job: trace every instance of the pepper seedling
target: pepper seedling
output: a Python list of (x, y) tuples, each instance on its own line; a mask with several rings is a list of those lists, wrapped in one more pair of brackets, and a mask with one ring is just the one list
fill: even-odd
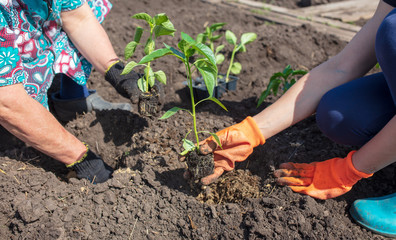
[(215, 35), (215, 32), (221, 30), (223, 26), (227, 24), (228, 23), (221, 22), (219, 23), (215, 23), (205, 28), (205, 32), (201, 33), (198, 34), (196, 40), (197, 42), (202, 43), (208, 46), (215, 54), (216, 64), (218, 65), (222, 63), (225, 59), (225, 56), (219, 52), (226, 46), (222, 45), (218, 45), (215, 50), (214, 46), (214, 42), (219, 40), (223, 35), (219, 34)]
[(227, 30), (225, 35), (227, 42), (234, 46), (231, 56), (230, 62), (229, 65), (226, 76), (226, 82), (228, 82), (230, 73), (232, 73), (236, 75), (240, 73), (242, 69), (242, 65), (238, 62), (234, 62), (235, 55), (238, 51), (245, 52), (246, 52), (246, 45), (256, 40), (257, 36), (257, 34), (252, 32), (250, 32), (242, 34), (239, 45), (237, 42), (237, 38), (235, 34), (231, 31)]
[[(153, 17), (146, 13), (139, 13), (132, 16), (132, 18), (136, 19), (145, 20), (148, 24), (150, 28), (149, 36), (144, 45), (144, 52), (145, 56), (152, 54), (155, 50), (156, 45), (155, 42), (159, 36), (165, 36), (163, 35), (173, 36), (176, 30), (166, 14), (162, 13), (158, 14)], [(132, 71), (135, 67), (140, 66), (144, 66), (144, 75), (137, 81), (139, 89), (143, 92), (149, 92), (150, 88), (155, 84), (155, 80), (157, 80), (161, 83), (166, 84), (166, 77), (165, 73), (161, 70), (155, 72), (152, 70), (151, 63), (153, 59), (149, 61), (141, 61), (138, 63), (134, 61), (130, 61), (125, 67), (122, 74), (126, 74)], [(144, 31), (144, 29), (140, 27), (136, 27), (135, 33), (134, 40), (128, 43), (125, 48), (124, 53), (125, 59), (127, 60), (133, 56), (138, 45), (141, 45), (140, 41)]]
[(305, 75), (308, 71), (296, 69), (298, 70), (293, 70), (290, 65), (287, 65), (282, 72), (277, 72), (272, 75), (267, 86), (266, 90), (265, 90), (261, 93), (257, 106), (258, 108), (262, 103), (271, 93), (272, 92), (274, 96), (277, 96), (279, 88), (282, 88), (283, 92), (282, 94), (284, 94), (296, 81), (296, 76), (300, 76)]
[[(207, 131), (198, 131), (196, 117), (196, 106), (205, 101), (212, 101), (214, 102), (227, 111), (227, 108), (217, 99), (213, 95), (214, 86), (216, 85), (218, 71), (214, 54), (212, 50), (206, 45), (195, 40), (187, 34), (182, 32), (181, 35), (181, 39), (178, 44), (178, 49), (164, 44), (165, 48), (161, 50), (157, 50), (158, 54), (154, 52), (150, 55), (148, 57), (156, 58), (165, 55), (173, 55), (183, 62), (187, 74), (187, 78), (191, 101), (191, 110), (175, 107), (172, 108), (165, 113), (160, 119), (167, 119), (176, 113), (180, 110), (187, 112), (193, 117), (193, 129), (188, 132), (182, 141), (183, 143), (184, 150), (180, 155), (185, 155), (190, 152), (196, 150), (199, 154), (199, 133), (208, 133), (213, 136), (221, 148), (221, 144), (217, 135), (214, 133)], [(194, 98), (193, 89), (193, 84), (192, 75), (195, 70), (198, 70), (202, 76), (206, 85), (210, 97), (201, 100), (196, 103)], [(194, 54), (201, 55), (193, 63), (189, 63)], [(195, 137), (195, 143), (187, 138), (192, 131)]]

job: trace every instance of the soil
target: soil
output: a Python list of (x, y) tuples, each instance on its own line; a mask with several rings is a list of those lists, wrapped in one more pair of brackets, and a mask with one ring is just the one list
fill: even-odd
[(160, 100), (160, 98), (159, 85), (155, 85), (147, 92), (141, 92), (139, 96), (138, 107), (138, 113), (142, 116), (148, 117), (152, 116), (156, 116), (158, 115), (160, 106), (162, 103)]
[[(396, 168), (395, 164), (378, 171), (373, 177), (359, 181), (350, 192), (342, 196), (324, 201), (292, 192), (288, 187), (280, 187), (275, 184), (271, 173), (280, 163), (288, 161), (301, 162), (321, 161), (335, 157), (343, 157), (355, 147), (335, 144), (324, 136), (317, 127), (313, 116), (267, 140), (263, 146), (257, 147), (247, 160), (236, 165), (236, 170), (228, 173), (215, 184), (197, 194), (183, 178), (185, 163), (178, 160), (178, 153), (182, 151), (181, 140), (192, 126), (191, 116), (180, 112), (166, 120), (140, 116), (135, 105), (133, 112), (117, 111), (93, 112), (81, 115), (65, 125), (66, 129), (85, 142), (109, 164), (116, 169), (114, 177), (105, 183), (93, 185), (85, 180), (67, 179), (67, 171), (64, 165), (40, 153), (3, 131), (1, 135), (0, 164), (0, 235), (4, 239), (386, 239), (357, 225), (348, 213), (351, 203), (356, 199), (380, 196), (394, 192), (396, 184)], [(256, 109), (257, 100), (272, 74), (282, 70), (288, 63), (294, 68), (311, 69), (340, 51), (347, 44), (332, 35), (324, 35), (307, 25), (293, 27), (265, 22), (244, 11), (230, 7), (222, 7), (201, 1), (175, 0), (160, 1), (154, 0), (131, 1), (120, 0), (114, 2), (114, 7), (104, 24), (117, 53), (122, 56), (124, 47), (133, 38), (134, 28), (142, 23), (130, 18), (134, 13), (147, 12), (152, 15), (163, 12), (167, 13), (178, 31), (175, 37), (160, 37), (161, 41), (176, 47), (182, 30), (194, 37), (209, 24), (217, 22), (228, 22), (224, 29), (229, 29), (239, 35), (251, 31), (258, 33), (258, 39), (246, 47), (248, 52), (237, 54), (236, 59), (243, 67), (236, 91), (226, 92), (220, 100), (228, 109), (228, 113), (214, 103), (206, 103), (198, 106), (198, 129), (215, 132), (256, 114), (277, 99), (273, 96), (266, 100), (260, 108)], [(175, 58), (169, 56), (155, 61), (152, 65), (168, 74), (168, 82), (164, 89), (164, 103), (161, 108), (161, 114), (175, 106), (189, 108), (189, 99), (183, 83), (185, 79), (184, 65)], [(89, 84), (90, 88), (96, 89), (103, 98), (114, 102), (126, 102), (99, 73), (93, 72)], [(226, 67), (224, 63), (220, 68), (220, 72), (225, 72)], [(230, 54), (231, 48), (227, 47), (223, 53)], [(143, 56), (137, 54), (136, 61)], [(226, 43), (223, 37), (220, 42)]]

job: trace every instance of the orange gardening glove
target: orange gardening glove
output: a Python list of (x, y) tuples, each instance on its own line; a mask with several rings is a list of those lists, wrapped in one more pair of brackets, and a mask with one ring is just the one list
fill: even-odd
[(222, 148), (217, 144), (216, 140), (212, 136), (200, 142), (200, 150), (203, 154), (214, 153), (214, 164), (215, 168), (214, 173), (201, 179), (202, 184), (206, 185), (215, 181), (218, 177), (222, 175), (224, 171), (229, 171), (234, 169), (235, 163), (243, 161), (253, 152), (253, 148), (257, 146), (265, 143), (265, 140), (253, 117), (247, 117), (246, 119), (239, 123), (224, 129), (216, 133), (221, 143)]
[(322, 162), (304, 163), (284, 163), (280, 165), (280, 169), (274, 171), (274, 175), (277, 179), (277, 183), (281, 185), (287, 185), (295, 192), (306, 194), (316, 198), (325, 200), (339, 196), (351, 190), (353, 185), (363, 178), (368, 178), (374, 174), (369, 174), (358, 171), (353, 165), (352, 160), (352, 156), (357, 151), (351, 151), (346, 158), (334, 158)]

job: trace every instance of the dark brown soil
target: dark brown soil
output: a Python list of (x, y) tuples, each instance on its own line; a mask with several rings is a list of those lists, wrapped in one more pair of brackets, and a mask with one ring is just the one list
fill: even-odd
[[(289, 188), (275, 185), (271, 172), (281, 163), (287, 161), (304, 162), (321, 161), (334, 157), (342, 157), (355, 147), (337, 145), (325, 137), (316, 126), (314, 115), (268, 140), (263, 146), (257, 147), (249, 158), (236, 166), (237, 171), (226, 174), (219, 181), (197, 195), (183, 178), (185, 164), (178, 160), (178, 153), (182, 151), (181, 140), (192, 126), (191, 116), (181, 111), (165, 121), (154, 117), (145, 118), (139, 115), (135, 104), (133, 112), (116, 111), (87, 113), (66, 124), (66, 129), (85, 142), (109, 164), (116, 169), (114, 178), (102, 184), (93, 185), (85, 180), (66, 179), (67, 172), (65, 166), (45, 156), (6, 134), (1, 133), (0, 170), (0, 235), (2, 239), (230, 239), (386, 239), (359, 226), (353, 221), (348, 212), (351, 203), (358, 198), (373, 197), (393, 193), (396, 188), (396, 169), (394, 164), (378, 172), (373, 177), (359, 181), (350, 192), (337, 198), (323, 201), (292, 192)], [(138, 1), (120, 0), (114, 2), (114, 7), (104, 24), (117, 53), (122, 56), (124, 47), (133, 37), (134, 29), (139, 23), (129, 17), (136, 13), (147, 12), (152, 15), (163, 12), (167, 13), (178, 31), (175, 38), (161, 37), (161, 40), (175, 47), (182, 31), (195, 36), (209, 24), (217, 22), (227, 22), (225, 29), (230, 29), (239, 36), (243, 33), (252, 31), (258, 34), (257, 40), (247, 46), (247, 52), (236, 55), (243, 68), (236, 92), (228, 92), (220, 99), (230, 111), (226, 112), (214, 103), (203, 104), (198, 109), (198, 130), (217, 131), (258, 113), (277, 98), (272, 97), (256, 110), (257, 98), (265, 88), (270, 76), (289, 64), (294, 68), (310, 69), (339, 52), (347, 44), (336, 37), (319, 33), (307, 25), (292, 27), (264, 22), (239, 9), (214, 5), (200, 1), (177, 0), (157, 1)], [(185, 75), (184, 66), (176, 58), (166, 57), (153, 62), (156, 69), (161, 69), (168, 75), (168, 84), (163, 88), (165, 96), (160, 115), (173, 106), (189, 108), (189, 99), (184, 87)], [(95, 71), (89, 81), (90, 87), (96, 89), (105, 99), (115, 102), (125, 102), (102, 76)], [(220, 68), (220, 72), (225, 72), (226, 67), (224, 63)], [(231, 48), (227, 47), (224, 52), (229, 55)], [(143, 56), (138, 54), (136, 60)]]

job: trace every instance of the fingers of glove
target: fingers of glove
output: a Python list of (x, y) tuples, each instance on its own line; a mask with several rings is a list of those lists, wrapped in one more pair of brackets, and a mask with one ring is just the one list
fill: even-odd
[(289, 163), (284, 163), (280, 164), (279, 169), (274, 171), (274, 176), (277, 177), (313, 177), (315, 169), (316, 163), (309, 163), (311, 164), (303, 163), (297, 163), (287, 162)]
[(294, 170), (286, 169), (278, 169), (274, 171), (273, 175), (278, 178), (283, 177), (299, 177), (312, 178), (314, 175), (314, 171), (310, 169), (311, 170), (299, 169), (292, 169)]
[(305, 194), (315, 198), (325, 200), (337, 197), (344, 194), (350, 190), (348, 189), (322, 189), (316, 189), (315, 187), (309, 186), (308, 187), (302, 186), (289, 186), (294, 192), (299, 193)]
[(224, 173), (224, 169), (219, 167), (220, 168), (215, 168), (214, 173), (201, 179), (201, 183), (204, 185), (208, 185), (214, 182)]
[(276, 179), (276, 183), (279, 185), (297, 186), (309, 186), (312, 182), (312, 178), (303, 178), (285, 177), (280, 177)]
[(216, 141), (211, 139), (213, 137), (211, 137), (206, 140), (203, 141), (205, 142), (201, 145), (200, 146), (200, 152), (205, 155), (212, 153), (215, 151), (218, 145), (217, 145)]

